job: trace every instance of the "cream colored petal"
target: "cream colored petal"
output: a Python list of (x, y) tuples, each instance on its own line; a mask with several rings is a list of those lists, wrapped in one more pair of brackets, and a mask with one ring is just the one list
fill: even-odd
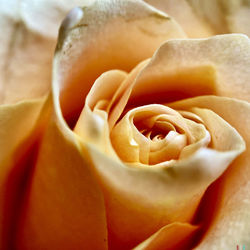
[[(113, 98), (122, 86), (123, 81), (128, 78), (126, 73), (122, 71), (117, 70), (113, 70), (104, 73), (98, 78), (93, 86), (90, 91), (86, 99), (86, 104), (75, 126), (74, 131), (77, 134), (85, 141), (94, 144), (97, 148), (104, 149), (107, 154), (115, 156), (113, 149), (110, 142), (109, 135), (110, 131), (108, 123), (108, 116), (107, 112), (111, 102), (112, 104)], [(96, 106), (101, 100), (106, 100), (106, 105), (104, 109), (100, 109)], [(124, 107), (122, 107), (120, 112), (122, 112)], [(116, 102), (118, 100), (114, 100)]]
[(250, 139), (249, 133), (250, 115), (250, 103), (228, 98), (224, 98), (212, 96), (204, 96), (178, 102), (170, 106), (174, 108), (188, 109), (194, 107), (207, 108), (212, 110), (234, 127), (239, 132), (246, 142), (246, 150), (242, 155), (238, 157), (225, 173), (220, 180), (213, 184), (206, 196), (203, 203), (202, 217), (208, 225), (208, 230), (197, 249), (227, 249), (234, 248), (238, 245), (241, 246), (245, 245), (247, 249), (250, 245), (249, 237), (250, 231), (249, 222), (250, 218), (249, 191)]
[(110, 112), (109, 117), (109, 126), (111, 130), (115, 124), (124, 110), (126, 106), (132, 90), (134, 84), (137, 77), (145, 66), (147, 65), (150, 60), (151, 59), (149, 59), (139, 63), (130, 73), (125, 81), (123, 82), (118, 90), (113, 97), (111, 101), (110, 106), (108, 112)]
[(230, 1), (220, 0), (201, 1), (199, 0), (187, 0), (187, 1), (193, 9), (194, 13), (202, 19), (211, 25), (216, 32), (217, 33), (228, 33), (229, 31), (226, 20), (228, 13), (230, 5), (234, 5), (235, 8), (241, 0), (240, 1), (228, 0)]
[(1, 34), (0, 57), (0, 103), (12, 103), (29, 98), (36, 98), (41, 97), (49, 92), (51, 84), (51, 72), (53, 55), (56, 43), (59, 25), (66, 13), (77, 4), (85, 2), (84, 0), (80, 1), (69, 1), (65, 0), (61, 1), (54, 0), (50, 1), (36, 0), (37, 1), (27, 0), (0, 0), (0, 26)]
[(167, 42), (160, 47), (153, 57), (151, 62), (145, 68), (138, 78), (131, 95), (129, 104), (136, 102), (142, 104), (155, 102), (156, 95), (158, 102), (168, 102), (194, 96), (212, 94), (220, 96), (234, 97), (239, 99), (250, 100), (250, 87), (249, 83), (250, 61), (250, 39), (243, 35), (232, 34), (230, 35), (222, 35), (213, 37), (208, 39), (172, 40)]
[(243, 33), (249, 36), (250, 38), (250, 28), (249, 24), (250, 10), (250, 3), (248, 0), (248, 3), (245, 7), (244, 5), (239, 8), (231, 14), (228, 18), (228, 24), (232, 33)]
[(213, 27), (194, 11), (194, 10), (187, 0), (178, 0), (178, 2), (175, 1), (177, 0), (146, 0), (144, 1), (148, 3), (172, 16), (181, 26), (188, 36), (188, 37), (193, 38), (199, 38), (211, 36), (216, 34), (216, 30), (213, 29)]
[[(170, 140), (166, 146), (162, 151), (158, 150), (158, 152), (153, 152), (150, 154), (150, 144), (151, 139), (146, 137), (138, 130), (136, 123), (140, 123), (141, 128), (151, 129), (154, 125), (157, 119), (169, 120), (172, 124), (177, 125), (181, 130), (186, 130), (185, 123), (182, 123), (180, 114), (177, 112), (168, 108), (164, 106), (155, 104), (136, 108), (129, 111), (116, 125), (110, 132), (111, 141), (117, 153), (123, 161), (128, 162), (139, 161), (147, 165), (151, 161), (157, 161), (159, 157), (159, 152), (165, 159), (166, 149), (175, 159), (178, 154), (180, 150), (179, 146), (186, 142), (186, 137), (181, 139), (178, 135)], [(130, 143), (134, 141), (136, 143)], [(173, 141), (176, 139), (176, 142)]]
[[(45, 107), (47, 106), (45, 98), (37, 100), (31, 100), (28, 102), (22, 102), (17, 104), (0, 106), (0, 219), (1, 223), (0, 230), (0, 249), (7, 249), (13, 235), (13, 226), (15, 227), (17, 218), (19, 214), (21, 203), (21, 199), (25, 190), (25, 184), (26, 174), (29, 174), (29, 167), (27, 163), (24, 159), (28, 150), (33, 151), (36, 149), (37, 137), (44, 125), (44, 121), (46, 118), (46, 112), (44, 112)], [(40, 118), (41, 114), (43, 114), (44, 118)], [(33, 160), (31, 155), (29, 161)]]
[(75, 8), (65, 19), (60, 29), (59, 40), (57, 48), (54, 67), (57, 75), (57, 79), (54, 83), (56, 89), (60, 91), (60, 98), (62, 106), (63, 114), (67, 116), (72, 116), (72, 112), (80, 111), (84, 103), (84, 99), (91, 86), (97, 77), (102, 73), (110, 69), (120, 69), (130, 71), (137, 64), (141, 61), (152, 56), (157, 47), (164, 41), (171, 38), (182, 38), (186, 36), (178, 24), (170, 17), (141, 1), (124, 0), (113, 1), (109, 0), (105, 1), (97, 0), (90, 5), (82, 8)]
[(249, 36), (250, 35), (249, 24), (250, 2), (247, 0), (212, 0), (208, 1), (194, 0), (187, 0), (196, 15), (211, 25), (216, 32), (217, 33), (243, 33)]
[(178, 159), (179, 155), (182, 150), (186, 145), (187, 144), (187, 140), (186, 136), (182, 134), (178, 134), (175, 138), (170, 141), (165, 147), (154, 152), (150, 152), (149, 161), (150, 164), (157, 164), (157, 163), (171, 160)]
[(163, 227), (151, 236), (146, 240), (132, 250), (159, 250), (163, 249), (167, 250), (180, 249), (189, 249), (190, 245), (191, 240), (192, 242), (192, 237), (199, 227), (186, 223), (181, 223), (175, 222)]
[(21, 13), (22, 18), (26, 24), (27, 27), (32, 31), (36, 33), (40, 33), (46, 37), (49, 37), (53, 39), (57, 39), (59, 26), (67, 13), (73, 8), (77, 6), (88, 6), (92, 4), (93, 0), (70, 0), (72, 1), (64, 0), (35, 0), (37, 1), (29, 0), (21, 0), (19, 6)]
[(58, 122), (57, 118), (52, 117), (41, 143), (33, 166), (25, 201), (23, 208), (20, 214), (20, 220), (15, 224), (18, 225), (16, 240), (12, 244), (14, 249), (95, 249), (107, 249), (107, 237), (106, 216), (102, 192), (101, 192), (92, 172), (90, 163), (88, 159), (88, 154), (81, 151), (78, 142), (71, 131)]
[[(122, 121), (118, 123), (112, 131), (110, 135), (112, 144), (116, 152), (123, 161), (128, 162), (139, 162), (140, 160), (147, 163), (148, 159), (149, 144), (147, 138), (140, 134), (138, 136), (136, 133), (136, 129), (135, 127), (131, 127), (129, 116), (127, 116), (122, 119)], [(144, 155), (140, 156), (140, 152), (144, 152)]]

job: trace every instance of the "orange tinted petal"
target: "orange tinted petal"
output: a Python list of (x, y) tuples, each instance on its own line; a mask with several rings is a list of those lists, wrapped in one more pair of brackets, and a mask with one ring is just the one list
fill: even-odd
[(250, 209), (249, 202), (250, 198), (249, 193), (249, 183), (250, 173), (249, 169), (250, 161), (250, 138), (249, 134), (250, 112), (250, 104), (246, 102), (234, 99), (211, 96), (204, 96), (177, 102), (170, 106), (174, 108), (179, 108), (188, 109), (194, 107), (207, 108), (212, 110), (215, 112), (230, 124), (239, 132), (246, 142), (246, 151), (235, 160), (219, 180), (211, 186), (204, 199), (202, 207), (202, 211), (199, 217), (200, 220), (204, 220), (208, 225), (208, 230), (205, 234), (197, 249), (211, 249), (211, 246), (215, 246), (220, 249), (227, 249), (234, 248), (238, 245), (250, 246), (249, 238), (250, 232), (249, 222), (250, 218)]
[(137, 79), (131, 95), (131, 105), (133, 102), (146, 103), (155, 102), (155, 96), (157, 96), (157, 101), (163, 103), (194, 96), (214, 94), (212, 95), (225, 96), (250, 101), (250, 85), (248, 85), (250, 68), (250, 39), (246, 36), (238, 34), (232, 35), (221, 35), (206, 39), (172, 40), (165, 43), (158, 49), (148, 65), (143, 70)]
[(52, 120), (44, 137), (39, 151), (37, 157), (36, 163), (33, 167), (33, 172), (30, 181), (30, 185), (27, 194), (17, 234), (17, 239), (15, 247), (19, 249), (107, 249), (106, 218), (104, 204), (102, 195), (92, 175), (87, 158), (79, 149), (77, 142), (69, 131)]
[(152, 56), (156, 48), (164, 41), (171, 38), (182, 38), (186, 36), (178, 24), (173, 19), (153, 8), (149, 5), (141, 1), (132, 1), (128, 0), (124, 1), (99, 1), (94, 1), (90, 6), (82, 8), (75, 8), (66, 18), (61, 26), (54, 67), (57, 75), (57, 79), (54, 83), (55, 87), (60, 91), (63, 114), (72, 116), (72, 112), (80, 111), (84, 103), (84, 99), (91, 86), (97, 77), (104, 72), (111, 69), (119, 69), (129, 71), (139, 62)]
[[(0, 108), (0, 184), (0, 219), (1, 223), (0, 230), (0, 249), (9, 249), (9, 245), (7, 245), (13, 241), (13, 236), (17, 218), (19, 217), (20, 208), (25, 191), (27, 175), (29, 175), (30, 166), (32, 166), (34, 159), (33, 155), (37, 149), (37, 138), (44, 124), (43, 123), (46, 118), (46, 112), (47, 108), (44, 109), (46, 99), (44, 97), (43, 99), (20, 103), (12, 105), (2, 105)], [(41, 113), (44, 116), (41, 118)]]

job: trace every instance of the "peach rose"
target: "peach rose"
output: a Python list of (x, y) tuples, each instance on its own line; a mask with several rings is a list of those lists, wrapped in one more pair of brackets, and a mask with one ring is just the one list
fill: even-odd
[[(46, 79), (37, 79), (38, 85), (34, 85), (35, 75), (24, 74), (24, 84), (19, 87), (23, 92), (12, 94), (15, 84), (15, 80), (10, 80), (10, 87), (3, 91), (6, 103), (21, 101), (15, 104), (0, 106), (1, 158), (0, 183), (1, 187), (0, 204), (1, 212), (0, 243), (1, 249), (196, 249), (236, 249), (237, 245), (250, 246), (249, 180), (250, 138), (247, 127), (250, 121), (250, 89), (248, 85), (250, 74), (250, 41), (247, 36), (238, 34), (219, 35), (204, 39), (188, 39), (180, 25), (168, 15), (141, 1), (126, 0), (120, 1), (86, 1), (85, 7), (73, 9), (62, 23), (53, 64), (52, 91), (46, 96), (46, 86), (40, 86)], [(32, 16), (28, 5), (23, 5), (27, 20)], [(166, 1), (165, 7), (174, 13), (173, 3)], [(198, 22), (204, 33), (209, 22)], [(11, 69), (7, 67), (6, 79), (11, 76)], [(185, 16), (195, 17), (189, 8)], [(30, 63), (28, 71), (35, 70)], [(183, 20), (176, 11), (177, 19)]]

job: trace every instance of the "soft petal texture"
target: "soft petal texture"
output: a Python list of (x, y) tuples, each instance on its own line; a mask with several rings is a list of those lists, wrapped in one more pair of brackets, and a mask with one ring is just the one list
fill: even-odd
[(63, 0), (58, 1), (56, 0), (21, 0), (0, 0), (0, 21), (1, 39), (0, 54), (1, 58), (0, 65), (0, 103), (14, 103), (21, 100), (32, 98), (37, 98), (47, 94), (50, 88), (51, 78), (51, 73), (53, 54), (56, 44), (59, 26), (63, 18), (70, 9), (77, 5), (83, 5), (88, 1), (82, 0), (75, 0), (71, 1)]
[(177, 0), (179, 1), (173, 0), (146, 0), (144, 1), (163, 11), (174, 18), (181, 26), (189, 38), (197, 38), (208, 37), (216, 34), (215, 29), (214, 31), (213, 27), (199, 16), (197, 14), (186, 0)]
[(155, 95), (158, 102), (167, 102), (194, 96), (211, 94), (219, 96), (223, 96), (232, 97), (248, 101), (250, 100), (249, 80), (250, 62), (250, 40), (247, 36), (235, 34), (236, 35), (221, 35), (206, 39), (172, 40), (167, 42), (160, 47), (153, 57), (151, 61), (148, 65), (138, 77), (132, 92), (130, 101), (131, 105), (154, 102)]
[(174, 38), (184, 38), (185, 34), (177, 23), (173, 19), (142, 1), (123, 0), (113, 1), (109, 0), (105, 1), (97, 0), (92, 5), (82, 8), (74, 8), (66, 18), (61, 26), (56, 56), (57, 80), (54, 87), (60, 89), (60, 95), (61, 105), (63, 113), (66, 118), (71, 117), (81, 110), (84, 104), (84, 100), (91, 86), (97, 77), (102, 73), (110, 69), (119, 69), (129, 71), (139, 62), (151, 56), (158, 46), (167, 39)]
[(250, 8), (250, 1), (248, 1), (246, 5), (241, 6), (235, 10), (234, 9), (232, 13), (229, 17), (229, 23), (231, 32), (243, 33), (249, 36), (250, 38), (250, 28), (249, 24)]
[(165, 249), (163, 250), (183, 249), (187, 249), (188, 245), (192, 239), (192, 235), (199, 228), (196, 226), (194, 226), (187, 223), (180, 223), (176, 222), (168, 225), (162, 228), (145, 241), (135, 248), (132, 250), (160, 250)]
[(35, 152), (38, 139), (37, 138), (44, 125), (44, 120), (46, 120), (46, 112), (48, 104), (44, 98), (42, 99), (10, 105), (2, 105), (0, 108), (0, 152), (1, 150), (0, 159), (0, 221), (0, 248), (3, 249), (8, 248), (8, 244), (12, 241), (12, 237), (15, 229), (16, 219), (18, 218), (20, 210), (20, 203), (25, 191), (25, 181), (28, 175), (29, 176), (30, 167), (35, 159), (30, 154), (27, 158), (27, 151), (31, 154)]
[(36, 160), (34, 164), (21, 215), (19, 220), (16, 238), (13, 242), (15, 249), (80, 249), (107, 249), (106, 215), (104, 206), (103, 197), (98, 185), (93, 177), (89, 161), (87, 155), (80, 151), (79, 145), (72, 132), (61, 124), (58, 124), (57, 118), (52, 118), (42, 140)]
[[(148, 164), (152, 164), (163, 163), (168, 161), (186, 157), (193, 153), (201, 147), (206, 147), (210, 141), (210, 135), (203, 125), (196, 123), (184, 118), (178, 112), (163, 105), (153, 104), (155, 105), (148, 105), (132, 109), (121, 119), (111, 131), (111, 138), (112, 144), (120, 158), (125, 162)], [(197, 146), (191, 149), (195, 144)]]
[(199, 216), (205, 220), (209, 227), (197, 249), (232, 249), (239, 245), (249, 247), (250, 245), (249, 237), (250, 231), (250, 226), (249, 222), (250, 218), (249, 202), (250, 198), (249, 193), (249, 183), (250, 173), (249, 169), (250, 163), (250, 138), (249, 134), (250, 112), (250, 105), (246, 102), (234, 99), (211, 96), (205, 96), (184, 100), (170, 105), (172, 108), (183, 109), (188, 109), (194, 107), (207, 108), (215, 112), (235, 128), (242, 136), (246, 143), (246, 150), (242, 155), (237, 158), (225, 173), (208, 191), (204, 199), (202, 207), (202, 212)]
[(224, 33), (243, 33), (250, 36), (249, 24), (250, 2), (249, 0), (212, 0), (208, 1), (196, 0), (187, 0), (187, 1), (193, 9), (194, 11), (201, 19), (210, 24), (217, 34)]
[(201, 0), (178, 0), (178, 3), (174, 0), (145, 0), (146, 2), (167, 13), (176, 19), (178, 23), (182, 26), (184, 30), (190, 38), (206, 37), (211, 35), (227, 33), (243, 33), (250, 36), (249, 22), (250, 8), (250, 0), (211, 0), (207, 1)]

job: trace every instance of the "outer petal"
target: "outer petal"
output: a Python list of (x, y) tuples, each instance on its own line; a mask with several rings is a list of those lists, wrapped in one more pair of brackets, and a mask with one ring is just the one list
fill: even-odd
[(222, 35), (213, 37), (208, 39), (180, 40), (172, 40), (167, 42), (161, 46), (152, 59), (151, 64), (150, 62), (137, 79), (131, 95), (131, 105), (144, 103), (153, 103), (156, 95), (158, 98), (158, 102), (167, 102), (184, 98), (201, 95), (212, 94), (222, 96), (232, 97), (244, 100), (250, 101), (250, 85), (248, 84), (250, 71), (250, 40), (247, 36), (232, 34), (230, 35)]
[(197, 249), (233, 249), (238, 245), (250, 247), (250, 226), (249, 222), (250, 220), (249, 190), (250, 182), (249, 184), (250, 173), (249, 169), (250, 163), (250, 138), (249, 134), (250, 112), (250, 104), (246, 102), (228, 98), (223, 98), (212, 96), (204, 96), (177, 102), (171, 105), (173, 108), (184, 109), (188, 109), (192, 107), (198, 107), (211, 109), (233, 126), (243, 137), (246, 143), (247, 150), (239, 157), (235, 161), (225, 173), (208, 191), (201, 207), (200, 220), (206, 219), (205, 221), (208, 225), (208, 230), (205, 234), (200, 244)]
[(213, 35), (217, 34), (216, 33), (212, 26), (196, 13), (190, 5), (187, 0), (178, 0), (178, 2), (175, 1), (177, 0), (146, 0), (144, 1), (148, 3), (161, 10), (165, 12), (171, 16), (176, 19), (176, 20), (181, 26), (188, 36), (188, 37), (193, 38), (198, 38), (207, 37)]
[(184, 33), (176, 22), (170, 17), (141, 1), (123, 0), (113, 1), (109, 0), (105, 1), (98, 0), (88, 7), (74, 9), (63, 22), (60, 31), (59, 42), (57, 48), (55, 65), (57, 74), (57, 79), (54, 84), (56, 89), (60, 91), (60, 97), (63, 113), (67, 117), (80, 111), (84, 103), (84, 99), (88, 91), (96, 78), (102, 73), (110, 69), (120, 69), (128, 71), (132, 69), (137, 63), (151, 56), (157, 47), (164, 41), (170, 38), (181, 38), (185, 37)]
[(0, 0), (0, 28), (1, 32), (0, 61), (0, 103), (14, 103), (23, 99), (40, 97), (48, 93), (50, 87), (52, 60), (57, 38), (58, 29), (61, 22), (66, 13), (73, 7), (77, 5), (86, 3), (86, 0), (60, 1), (54, 0), (48, 1), (38, 0), (34, 1), (30, 0), (7, 0)]
[[(13, 240), (16, 221), (19, 217), (20, 207), (26, 186), (26, 180), (29, 175), (30, 168), (35, 160), (34, 157), (37, 147), (39, 139), (39, 135), (44, 126), (44, 122), (46, 121), (48, 108), (48, 101), (47, 103), (44, 97), (43, 99), (33, 101), (19, 103), (14, 105), (1, 105), (0, 110), (0, 188), (0, 249), (9, 249), (9, 245)], [(31, 152), (28, 158), (27, 152)]]
[(16, 249), (107, 249), (106, 216), (102, 194), (92, 175), (89, 165), (87, 154), (80, 152), (78, 144), (70, 130), (61, 126), (55, 118), (50, 121), (48, 128), (44, 136), (34, 165), (27, 192), (26, 197), (18, 225), (16, 238), (11, 245)]

